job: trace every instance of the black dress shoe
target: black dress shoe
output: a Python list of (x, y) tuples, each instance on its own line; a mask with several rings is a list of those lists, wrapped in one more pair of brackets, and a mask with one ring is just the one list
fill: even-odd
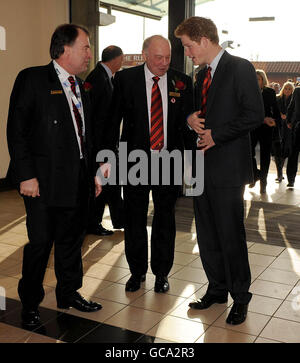
[(287, 185), (288, 188), (293, 188), (294, 186), (294, 182), (289, 182)]
[(226, 323), (233, 325), (237, 325), (243, 323), (245, 320), (247, 316), (248, 306), (248, 304), (246, 304), (234, 303), (228, 316), (226, 320)]
[(154, 289), (155, 292), (160, 292), (164, 293), (168, 291), (169, 290), (169, 286), (168, 279), (166, 276), (156, 276), (156, 279)]
[(22, 323), (25, 327), (35, 327), (39, 325), (40, 323), (40, 315), (38, 310), (29, 310), (23, 309), (21, 313)]
[(118, 225), (114, 225), (113, 228), (116, 229), (124, 229), (124, 225), (122, 224), (116, 224)]
[(105, 236), (112, 235), (114, 232), (105, 228), (100, 224), (99, 225), (92, 227), (88, 228), (88, 233), (90, 234), (94, 234), (100, 236)]
[(190, 308), (197, 309), (201, 310), (209, 308), (212, 305), (216, 303), (221, 304), (223, 304), (227, 302), (228, 300), (227, 296), (220, 296), (212, 295), (207, 293), (200, 299), (196, 301), (190, 303), (189, 306)]
[(125, 291), (132, 292), (136, 291), (139, 289), (140, 289), (141, 282), (144, 282), (146, 278), (145, 274), (140, 276), (132, 275), (131, 276), (127, 282), (125, 287)]
[(57, 307), (61, 309), (67, 309), (71, 307), (83, 312), (94, 312), (99, 310), (103, 307), (98, 303), (85, 300), (79, 293), (76, 293), (73, 297), (63, 300), (57, 302)]

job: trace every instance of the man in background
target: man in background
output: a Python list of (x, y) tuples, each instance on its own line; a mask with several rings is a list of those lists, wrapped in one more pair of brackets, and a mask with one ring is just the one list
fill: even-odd
[[(90, 88), (89, 92), (92, 106), (92, 122), (95, 156), (100, 149), (103, 141), (105, 127), (109, 127), (111, 120), (109, 113), (113, 90), (113, 78), (115, 74), (121, 67), (123, 60), (123, 53), (121, 48), (111, 45), (104, 49), (102, 53), (102, 61), (98, 62), (94, 70), (90, 73), (86, 79)], [(123, 214), (123, 200), (121, 194), (121, 186), (117, 185), (115, 186), (107, 185), (102, 187), (103, 189), (101, 193), (96, 199), (92, 201), (90, 206), (89, 225), (88, 232), (101, 236), (113, 235), (113, 231), (104, 228), (102, 224), (102, 220), (106, 204), (108, 203), (111, 219), (114, 229), (120, 229), (124, 227)]]

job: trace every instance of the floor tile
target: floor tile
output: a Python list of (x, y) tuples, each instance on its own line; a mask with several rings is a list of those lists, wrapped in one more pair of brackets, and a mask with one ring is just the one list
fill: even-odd
[(142, 296), (130, 303), (130, 305), (152, 311), (158, 312), (163, 314), (167, 314), (174, 310), (177, 306), (185, 301), (184, 298), (166, 294), (156, 293), (153, 291), (149, 291)]
[(72, 315), (99, 322), (106, 322), (106, 320), (110, 318), (119, 312), (126, 307), (126, 305), (115, 302), (110, 301), (97, 298), (98, 297), (93, 297), (85, 296), (86, 299), (95, 302), (99, 303), (102, 305), (102, 309), (99, 310), (95, 312), (89, 313), (82, 312), (72, 308), (66, 311), (66, 313)]
[(272, 246), (264, 244), (259, 243), (255, 243), (254, 245), (250, 247), (248, 251), (251, 253), (261, 254), (263, 255), (274, 256), (276, 257), (282, 253), (285, 249), (284, 247), (276, 246)]
[(248, 312), (247, 316), (246, 321), (239, 325), (231, 325), (226, 323), (226, 319), (229, 313), (230, 309), (230, 307), (217, 321), (213, 323), (213, 326), (235, 331), (251, 335), (258, 336), (270, 319), (270, 316), (255, 313), (251, 312)]
[(264, 267), (268, 267), (275, 259), (276, 258), (272, 256), (268, 256), (255, 253), (249, 253), (248, 255), (249, 257), (249, 261), (250, 265), (256, 265)]
[(260, 337), (288, 343), (300, 343), (300, 323), (277, 318), (272, 318), (270, 321), (260, 334)]
[(169, 281), (170, 288), (167, 294), (184, 297), (188, 298), (189, 297), (198, 291), (203, 285), (203, 284), (194, 283), (194, 282), (185, 281), (173, 278), (170, 278)]
[(263, 280), (275, 282), (294, 286), (296, 283), (300, 278), (300, 274), (299, 274), (295, 272), (282, 270), (269, 267), (258, 277), (259, 280)]
[(265, 296), (271, 297), (279, 299), (285, 299), (291, 291), (292, 290), (292, 286), (287, 285), (273, 282), (260, 280), (255, 280), (252, 284), (250, 288), (250, 291), (255, 294)]
[(49, 321), (39, 328), (33, 332), (40, 334), (60, 340), (71, 343), (76, 341), (86, 334), (90, 332), (100, 325), (99, 323), (91, 320), (86, 319), (63, 313), (56, 316), (56, 318)]
[(300, 298), (299, 301), (284, 301), (277, 311), (276, 312), (274, 316), (278, 318), (289, 320), (300, 323)]
[(87, 334), (77, 340), (76, 343), (129, 343), (133, 343), (143, 336), (143, 334), (124, 329), (117, 327), (102, 324)]
[(227, 304), (216, 304), (212, 305), (209, 309), (202, 310), (192, 309), (189, 307), (189, 303), (194, 300), (188, 299), (185, 301), (170, 313), (170, 315), (175, 316), (197, 322), (204, 323), (209, 325), (216, 321), (220, 315), (222, 315), (227, 308)]
[(249, 311), (266, 315), (272, 316), (283, 302), (283, 300), (253, 294), (252, 298), (249, 304)]
[(208, 327), (207, 325), (200, 323), (183, 319), (173, 316), (167, 316), (159, 323), (153, 328), (147, 332), (148, 335), (155, 336), (164, 339), (182, 343), (188, 343), (195, 342), (204, 332)]
[(127, 305), (136, 300), (142, 295), (144, 295), (147, 291), (142, 288), (134, 292), (126, 292), (125, 290), (125, 286), (121, 284), (113, 284), (108, 287), (100, 291), (99, 293), (95, 294), (95, 296), (99, 297), (99, 298), (107, 300), (116, 302)]
[(300, 260), (287, 258), (278, 258), (269, 266), (272, 268), (281, 269), (283, 270), (295, 272), (299, 274), (300, 276)]
[(13, 326), (0, 322), (0, 342), (3, 343), (13, 343), (18, 341), (24, 339), (30, 335), (31, 334), (27, 331), (17, 327)]
[(163, 314), (130, 306), (124, 307), (124, 309), (117, 313), (112, 317), (105, 321), (105, 323), (111, 325), (142, 333), (145, 333), (160, 321), (162, 320), (164, 316)]
[(129, 269), (110, 266), (104, 264), (98, 263), (93, 263), (95, 264), (91, 264), (88, 268), (85, 268), (85, 275), (88, 276), (98, 278), (104, 280), (115, 282), (121, 279), (125, 276), (131, 275)]
[(176, 251), (174, 255), (174, 263), (180, 265), (186, 265), (191, 263), (197, 259), (196, 255), (187, 253), (183, 253), (183, 252)]
[(48, 343), (54, 344), (52, 343), (64, 343), (64, 342), (57, 339), (51, 338), (50, 337), (39, 334), (34, 333), (30, 333), (30, 334), (26, 336), (21, 338), (22, 339), (17, 340), (17, 343), (44, 343), (42, 344)]
[(251, 335), (241, 333), (221, 328), (212, 326), (207, 329), (204, 333), (196, 342), (197, 343), (253, 343), (256, 337)]
[(178, 279), (193, 282), (201, 284), (205, 284), (207, 282), (207, 278), (205, 273), (204, 270), (197, 268), (187, 267), (183, 267), (179, 272), (175, 273), (172, 277)]

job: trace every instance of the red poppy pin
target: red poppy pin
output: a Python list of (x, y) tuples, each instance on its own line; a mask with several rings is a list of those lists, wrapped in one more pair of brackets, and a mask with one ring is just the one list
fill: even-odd
[(173, 80), (172, 82), (174, 86), (176, 92), (185, 90), (186, 86), (186, 84), (182, 81), (178, 79), (177, 80)]
[(91, 83), (87, 82), (84, 82), (83, 85), (83, 89), (87, 92), (89, 92), (92, 88), (93, 87)]

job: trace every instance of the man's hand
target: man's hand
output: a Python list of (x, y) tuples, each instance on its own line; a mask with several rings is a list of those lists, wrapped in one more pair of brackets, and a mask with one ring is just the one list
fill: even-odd
[(199, 138), (197, 145), (203, 152), (216, 145), (211, 135), (211, 130), (209, 129), (202, 129), (198, 132)]
[(35, 198), (40, 196), (39, 191), (39, 184), (37, 178), (34, 178), (20, 182), (20, 194), (26, 196)]
[(98, 176), (95, 176), (94, 181), (95, 179), (95, 197), (98, 197), (102, 191), (102, 187), (101, 180)]
[(276, 123), (274, 119), (270, 117), (265, 117), (264, 119), (264, 123), (268, 125), (270, 127), (275, 127), (276, 125)]
[(199, 134), (199, 130), (200, 132), (203, 128), (203, 127), (205, 120), (206, 119), (202, 118), (197, 117), (201, 114), (201, 111), (196, 111), (188, 117), (187, 121), (189, 125), (195, 132)]

